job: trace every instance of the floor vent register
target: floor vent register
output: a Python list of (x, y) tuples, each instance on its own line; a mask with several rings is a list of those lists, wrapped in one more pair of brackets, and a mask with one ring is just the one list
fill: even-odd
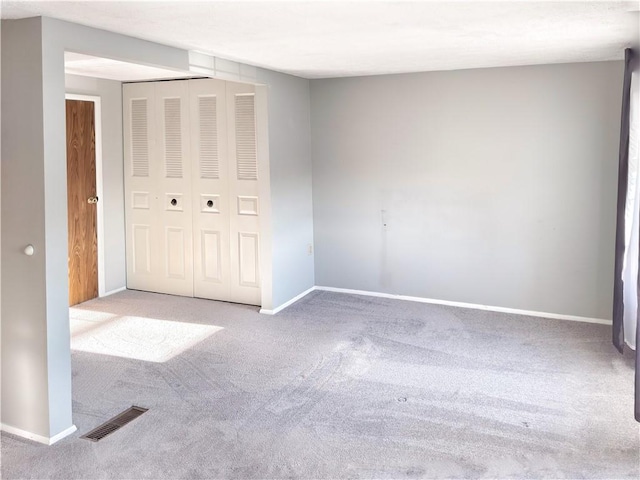
[(81, 438), (96, 442), (104, 438), (110, 434), (118, 430), (138, 417), (149, 410), (148, 409), (136, 406), (133, 406), (107, 421), (83, 436)]

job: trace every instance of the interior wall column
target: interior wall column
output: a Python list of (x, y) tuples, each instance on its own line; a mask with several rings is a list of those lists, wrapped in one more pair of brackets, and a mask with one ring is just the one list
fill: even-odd
[[(2, 267), (2, 430), (46, 443), (72, 432), (70, 345), (66, 281), (60, 286), (60, 279), (66, 279), (67, 259), (67, 232), (66, 211), (66, 152), (64, 144), (64, 112), (60, 117), (58, 110), (64, 109), (64, 95), (60, 100), (49, 95), (48, 63), (59, 62), (64, 82), (64, 63), (62, 58), (48, 58), (40, 17), (21, 20), (7, 20), (2, 23), (2, 137)], [(34, 247), (33, 255), (25, 255), (25, 247), (30, 244)], [(52, 145), (62, 142), (62, 149)], [(55, 282), (56, 288), (46, 288)]]

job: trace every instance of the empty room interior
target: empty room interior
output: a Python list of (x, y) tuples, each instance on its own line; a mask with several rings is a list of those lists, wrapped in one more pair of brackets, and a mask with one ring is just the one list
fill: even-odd
[(1, 395), (0, 477), (8, 479), (153, 479), (640, 478), (639, 246), (640, 236), (639, 88), (638, 84), (639, 2), (308, 1), (114, 2), (0, 1), (1, 113), (0, 227)]

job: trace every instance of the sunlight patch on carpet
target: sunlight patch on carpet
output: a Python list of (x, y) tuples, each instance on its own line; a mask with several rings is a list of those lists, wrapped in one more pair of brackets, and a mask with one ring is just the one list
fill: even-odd
[[(150, 318), (130, 316), (104, 315), (94, 315), (92, 320), (86, 319), (85, 311), (70, 308), (71, 338), (71, 350), (115, 356), (159, 363), (165, 362), (189, 349), (224, 328), (217, 326), (179, 322)], [(79, 311), (84, 313), (75, 314)]]

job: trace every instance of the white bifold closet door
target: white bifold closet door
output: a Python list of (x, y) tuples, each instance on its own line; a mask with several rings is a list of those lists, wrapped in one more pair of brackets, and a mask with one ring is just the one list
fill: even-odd
[(194, 297), (222, 300), (230, 300), (231, 291), (229, 230), (230, 226), (229, 190), (228, 185), (229, 171), (227, 131), (225, 82), (211, 79), (191, 80), (190, 87), (191, 141), (194, 166), (192, 203), (194, 211), (193, 221), (194, 241)]
[(146, 83), (126, 85), (124, 109), (126, 188), (125, 205), (127, 216), (127, 284), (129, 288), (181, 295), (193, 295), (192, 228), (190, 143), (189, 132), (189, 112), (187, 98), (188, 86), (186, 81)]
[(259, 261), (259, 208), (256, 147), (255, 87), (210, 79), (128, 84), (124, 86), (125, 168), (125, 185), (127, 224), (127, 284), (129, 288), (257, 305), (261, 304)]
[(255, 91), (254, 86), (227, 82), (227, 123), (229, 131), (229, 171), (230, 225), (231, 289), (230, 301), (257, 305), (261, 304), (260, 289), (259, 248), (259, 216), (260, 200), (258, 194), (258, 179), (255, 101)]
[(155, 220), (160, 222), (159, 235), (151, 240), (156, 243), (159, 260), (158, 268), (162, 273), (161, 292), (179, 295), (193, 296), (192, 208), (190, 196), (191, 190), (191, 172), (189, 126), (188, 83), (184, 81), (158, 82), (155, 87), (156, 139), (157, 152), (161, 167), (155, 184), (159, 187), (156, 191), (157, 213)]

